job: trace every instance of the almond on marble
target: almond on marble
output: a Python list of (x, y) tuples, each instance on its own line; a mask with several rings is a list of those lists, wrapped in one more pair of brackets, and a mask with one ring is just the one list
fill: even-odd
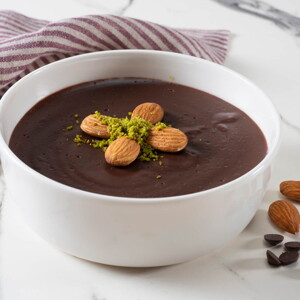
[(295, 234), (299, 232), (300, 220), (300, 216), (298, 211), (295, 205), (293, 205), (290, 201), (286, 200), (278, 200), (274, 202), (269, 206), (269, 208), (268, 213), (270, 218), (276, 226), (285, 231), (290, 233)]
[(300, 201), (300, 181), (285, 181), (280, 184), (280, 191), (283, 195), (292, 200), (299, 201)]

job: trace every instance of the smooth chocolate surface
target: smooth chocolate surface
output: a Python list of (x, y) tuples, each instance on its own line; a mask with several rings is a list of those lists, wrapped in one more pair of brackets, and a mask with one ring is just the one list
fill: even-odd
[[(84, 190), (108, 195), (145, 198), (181, 195), (202, 191), (224, 184), (246, 173), (258, 164), (266, 156), (267, 148), (265, 138), (256, 124), (244, 113), (230, 104), (214, 96), (192, 88), (167, 82), (146, 79), (120, 78), (86, 83), (65, 89), (47, 97), (34, 106), (21, 120), (16, 127), (10, 140), (10, 147), (17, 156), (33, 169), (50, 178), (67, 185)], [(185, 132), (189, 138), (188, 147), (179, 153), (161, 153), (163, 165), (156, 162), (145, 162), (137, 161), (126, 167), (112, 167), (105, 162), (102, 150), (86, 145), (77, 146), (72, 140), (77, 133), (87, 137), (75, 122), (74, 114), (79, 114), (79, 121), (96, 110), (106, 115), (124, 117), (138, 105), (144, 102), (156, 102), (164, 108), (165, 112), (164, 122)], [(69, 131), (63, 129), (73, 124), (73, 129)], [(161, 178), (157, 179), (158, 174)]]

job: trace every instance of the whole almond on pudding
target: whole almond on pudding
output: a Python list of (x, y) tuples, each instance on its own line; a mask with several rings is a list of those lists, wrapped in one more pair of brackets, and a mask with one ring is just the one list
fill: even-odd
[(131, 116), (132, 120), (134, 118), (136, 118), (136, 116), (140, 116), (143, 119), (153, 124), (154, 124), (161, 121), (162, 120), (164, 115), (164, 111), (160, 105), (155, 103), (146, 102), (137, 106), (133, 111)]
[(270, 206), (268, 212), (269, 216), (276, 226), (285, 231), (294, 234), (298, 232), (299, 232), (300, 221), (300, 217), (299, 213), (297, 209), (292, 203), (287, 200), (280, 200), (273, 202)]
[(100, 119), (97, 119), (95, 114), (93, 114), (88, 116), (82, 121), (82, 122), (80, 126), (81, 130), (88, 134), (92, 136), (104, 138), (109, 138), (110, 136), (108, 126), (104, 125), (101, 124), (99, 120)]
[(140, 152), (140, 145), (135, 141), (126, 137), (122, 136), (121, 136), (111, 143), (105, 152), (105, 158), (106, 162), (114, 166), (126, 166), (133, 162), (138, 156)]
[(285, 181), (280, 184), (280, 191), (283, 195), (292, 200), (299, 201), (300, 201), (300, 181)]
[(173, 127), (168, 127), (158, 130), (154, 127), (149, 131), (148, 139), (147, 137), (147, 143), (151, 145), (154, 149), (166, 152), (177, 152), (183, 150), (186, 146), (188, 142), (188, 138), (187, 137), (183, 132), (178, 129), (172, 128)]

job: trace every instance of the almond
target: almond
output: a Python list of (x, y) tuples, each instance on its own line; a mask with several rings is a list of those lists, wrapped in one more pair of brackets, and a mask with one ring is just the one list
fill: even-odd
[(94, 114), (87, 116), (82, 122), (80, 126), (81, 130), (88, 134), (92, 136), (104, 138), (109, 138), (110, 136), (108, 126), (104, 125), (102, 125), (98, 119), (97, 119), (95, 114)]
[(121, 136), (111, 143), (105, 152), (105, 156), (106, 162), (114, 166), (126, 166), (133, 162), (138, 156), (140, 152), (140, 145), (135, 141), (126, 137), (122, 136)]
[(280, 184), (280, 191), (283, 195), (292, 200), (299, 201), (300, 201), (300, 181), (285, 181)]
[(299, 232), (300, 221), (300, 217), (299, 213), (297, 209), (292, 203), (287, 200), (280, 200), (273, 202), (270, 206), (268, 212), (269, 216), (276, 226), (285, 231), (294, 234), (298, 232)]
[(166, 152), (176, 152), (180, 151), (186, 147), (188, 141), (187, 137), (183, 132), (178, 129), (177, 129), (170, 127), (165, 128), (158, 130), (154, 127), (149, 131), (149, 135), (147, 139), (147, 143), (149, 144), (155, 149)]
[(137, 106), (133, 111), (131, 117), (132, 119), (135, 118), (137, 117), (135, 116), (139, 116), (143, 119), (153, 124), (154, 124), (161, 121), (163, 119), (164, 113), (163, 109), (162, 108), (159, 104), (147, 102)]

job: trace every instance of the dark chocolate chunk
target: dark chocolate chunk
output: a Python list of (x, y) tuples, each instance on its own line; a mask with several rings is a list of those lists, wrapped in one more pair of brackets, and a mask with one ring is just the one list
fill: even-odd
[(286, 250), (289, 251), (294, 251), (298, 252), (300, 249), (300, 242), (299, 242), (293, 241), (295, 242), (288, 242), (284, 244)]
[(283, 252), (279, 257), (279, 259), (282, 265), (288, 265), (294, 263), (298, 260), (299, 256), (298, 252), (294, 251), (286, 251), (288, 252)]
[(264, 235), (265, 242), (266, 241), (271, 245), (273, 246), (278, 244), (282, 242), (284, 238), (282, 235), (278, 234), (268, 234)]
[(270, 265), (275, 266), (279, 266), (281, 265), (281, 261), (279, 259), (272, 251), (268, 250), (267, 250), (266, 254), (267, 256), (267, 260)]

